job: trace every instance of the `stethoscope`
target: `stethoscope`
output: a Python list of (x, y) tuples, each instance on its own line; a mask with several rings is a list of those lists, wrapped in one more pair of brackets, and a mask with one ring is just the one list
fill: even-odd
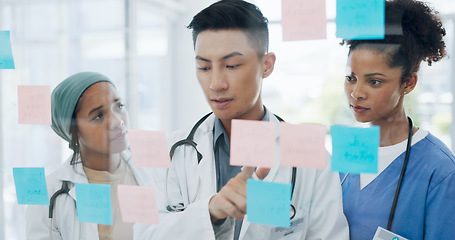
[[(194, 148), (197, 154), (198, 165), (204, 156), (198, 151), (196, 142), (194, 142), (194, 136), (196, 131), (199, 127), (212, 113), (212, 112), (204, 116), (194, 125), (189, 134), (186, 138), (179, 141), (172, 145), (169, 153), (172, 161), (172, 159), (175, 151), (177, 147), (184, 145), (189, 145)], [(165, 193), (167, 204), (168, 204), (166, 208), (169, 211), (180, 212), (185, 210), (189, 206), (186, 206), (182, 203), (175, 205), (170, 204), (168, 193), (168, 177), (169, 169), (166, 170)], [(291, 201), (294, 191), (296, 179), (296, 173), (297, 171), (296, 167), (292, 167), (291, 186)], [(291, 202), (290, 210), (290, 219), (292, 220), (296, 214), (296, 210), (293, 204)], [(198, 185), (196, 190), (196, 194), (191, 202), (191, 203), (195, 201), (198, 195), (200, 187), (201, 182), (199, 177), (198, 181)], [(280, 121), (284, 122), (284, 120), (276, 115), (274, 116)]]
[[(413, 123), (411, 118), (407, 117), (409, 124), (409, 130), (407, 144), (404, 161), (398, 182), (393, 201), (391, 210), (389, 216), (387, 228), (390, 232), (392, 224), (395, 212), (398, 199), (400, 192), (401, 186), (406, 169), (411, 149), (412, 136), (413, 130)], [(348, 176), (350, 174), (348, 173), (347, 173), (344, 177), (341, 182), (342, 185)]]
[(57, 199), (57, 197), (63, 194), (69, 194), (70, 188), (69, 189), (70, 181), (63, 180), (62, 183), (62, 187), (52, 195), (49, 201), (50, 202), (49, 207), (49, 213), (50, 229), (49, 228), (50, 239), (52, 239), (52, 230), (53, 218), (53, 214), (55, 206)]
[(68, 194), (70, 190), (69, 187), (69, 183), (71, 182), (63, 180), (61, 189), (57, 191), (52, 195), (50, 199), (49, 210), (49, 216), (50, 226), (49, 231), (50, 239), (52, 239), (52, 228), (53, 212), (56, 201), (58, 196), (62, 194)]

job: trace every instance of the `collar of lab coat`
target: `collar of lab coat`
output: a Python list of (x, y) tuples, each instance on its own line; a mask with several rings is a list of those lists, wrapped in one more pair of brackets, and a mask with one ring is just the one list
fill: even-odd
[[(80, 163), (73, 165), (70, 164), (71, 158), (62, 164), (62, 166), (56, 171), (57, 175), (57, 179), (61, 181), (67, 181), (71, 182), (70, 186), (70, 190), (68, 194), (76, 201), (76, 195), (75, 190), (74, 183), (88, 183), (88, 180), (84, 170), (83, 169), (83, 165)], [(125, 160), (131, 169), (136, 180), (139, 185), (145, 185), (154, 186), (154, 183), (150, 173), (144, 171), (148, 169), (139, 169), (135, 168), (129, 156), (131, 156), (129, 150), (125, 150), (122, 154), (129, 160)]]
[[(201, 193), (210, 193), (210, 195), (216, 193), (216, 174), (214, 157), (213, 142), (213, 130), (215, 122), (215, 114), (210, 115), (198, 129), (194, 137), (194, 141), (197, 143), (197, 148), (201, 153), (203, 157), (201, 161), (197, 166), (198, 175), (201, 182), (200, 187)], [(197, 160), (192, 158), (193, 163), (197, 164)], [(204, 196), (198, 196), (199, 198)]]

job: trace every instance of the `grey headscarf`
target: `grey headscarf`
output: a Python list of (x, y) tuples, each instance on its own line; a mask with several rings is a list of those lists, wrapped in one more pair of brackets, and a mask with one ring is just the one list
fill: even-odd
[(52, 129), (62, 138), (70, 143), (70, 149), (71, 147), (71, 141), (70, 130), (72, 117), (79, 99), (87, 88), (98, 82), (108, 82), (114, 84), (109, 79), (109, 78), (99, 73), (93, 72), (80, 72), (69, 77), (63, 81), (53, 90), (51, 98), (52, 118)]

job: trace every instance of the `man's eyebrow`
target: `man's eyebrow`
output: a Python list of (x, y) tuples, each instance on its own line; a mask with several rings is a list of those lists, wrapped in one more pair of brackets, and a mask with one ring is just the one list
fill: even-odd
[(211, 60), (209, 60), (198, 55), (195, 57), (197, 60), (206, 61), (204, 62), (209, 62), (210, 64)]
[[(231, 53), (226, 55), (220, 58), (220, 60), (225, 60), (232, 57), (237, 56), (243, 56), (245, 55), (239, 52), (233, 52)], [(198, 61), (199, 60), (210, 63), (212, 62), (211, 60), (204, 58), (198, 55), (195, 57)]]
[(222, 57), (221, 60), (225, 60), (232, 57), (237, 56), (243, 56), (245, 55), (239, 52), (233, 52), (227, 55)]

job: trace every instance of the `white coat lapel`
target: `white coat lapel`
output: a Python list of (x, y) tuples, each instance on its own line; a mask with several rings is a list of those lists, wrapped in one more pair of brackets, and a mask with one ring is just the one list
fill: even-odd
[(201, 161), (198, 165), (198, 174), (201, 181), (201, 196), (206, 196), (213, 195), (216, 191), (216, 173), (214, 156), (213, 145), (213, 129), (215, 118), (213, 114), (200, 126), (200, 133), (196, 139), (197, 146), (203, 157)]
[(68, 193), (75, 201), (76, 199), (75, 187), (74, 183), (88, 183), (88, 182), (87, 178), (83, 169), (82, 163), (79, 163), (74, 165), (70, 165), (69, 161), (66, 161), (61, 168), (59, 176), (56, 178), (62, 181), (68, 181), (72, 184), (69, 185), (70, 189), (69, 193)]
[[(60, 202), (55, 204), (56, 211), (62, 213), (65, 217), (59, 218), (61, 222), (60, 222), (59, 226), (72, 226), (68, 229), (64, 227), (64, 231), (68, 230), (65, 235), (68, 236), (72, 236), (72, 239), (95, 239), (98, 237), (98, 233), (97, 224), (93, 223), (79, 222), (77, 219), (76, 209), (73, 211), (67, 207), (69, 206), (61, 201), (66, 198), (59, 198)], [(70, 181), (70, 190), (68, 194), (72, 199), (76, 200), (76, 196), (75, 187), (74, 183), (88, 183), (88, 181), (84, 171), (81, 162), (75, 165), (71, 165), (69, 160), (63, 163), (62, 167), (57, 170), (60, 174), (56, 178), (61, 181)], [(70, 206), (76, 206), (74, 201)], [(73, 224), (67, 225), (72, 222)]]

